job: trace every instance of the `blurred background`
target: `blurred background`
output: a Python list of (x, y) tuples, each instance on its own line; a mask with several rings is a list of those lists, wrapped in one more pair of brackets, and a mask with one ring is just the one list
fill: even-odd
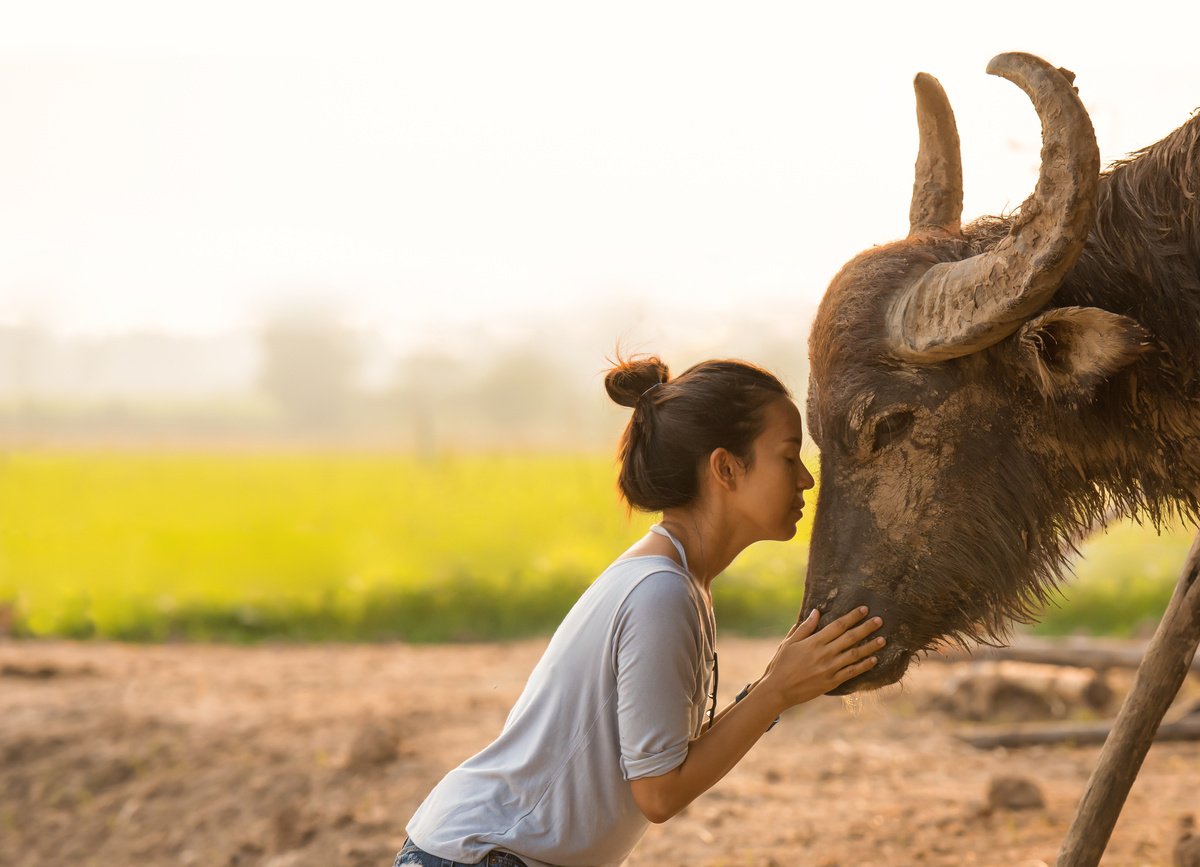
[[(585, 584), (653, 518), (626, 515), (615, 494), (612, 454), (627, 413), (604, 398), (601, 375), (616, 347), (659, 353), (676, 371), (706, 357), (741, 356), (774, 370), (804, 399), (808, 322), (831, 275), (859, 249), (905, 235), (916, 143), (911, 77), (921, 70), (937, 75), (951, 96), (962, 135), (967, 218), (1014, 209), (1034, 187), (1040, 126), (1023, 92), (982, 70), (995, 52), (1025, 49), (1074, 70), (1106, 163), (1160, 139), (1200, 105), (1200, 69), (1192, 58), (1198, 13), (1149, 2), (1136, 15), (1093, 6), (1086, 17), (1034, 3), (964, 7), (948, 17), (891, 4), (712, 4), (117, 2), (0, 3), (0, 634), (133, 637), (492, 639), (549, 630)], [(1103, 575), (1083, 563), (1068, 621), (1051, 611), (1044, 628), (1135, 632), (1164, 605), (1191, 530), (1126, 527), (1104, 538)], [(717, 609), (726, 628), (770, 632), (790, 623), (801, 598), (806, 526), (792, 544), (757, 547), (735, 565)]]

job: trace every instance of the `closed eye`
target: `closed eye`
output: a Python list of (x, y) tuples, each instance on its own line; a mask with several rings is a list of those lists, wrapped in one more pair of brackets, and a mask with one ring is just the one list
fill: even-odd
[(877, 452), (902, 438), (910, 429), (915, 419), (914, 412), (905, 410), (889, 414), (878, 421), (875, 426), (872, 451)]

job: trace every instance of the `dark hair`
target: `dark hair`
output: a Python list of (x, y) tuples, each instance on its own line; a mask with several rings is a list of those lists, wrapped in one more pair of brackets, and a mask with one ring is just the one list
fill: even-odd
[(631, 507), (650, 512), (687, 505), (698, 495), (701, 463), (717, 448), (724, 448), (747, 465), (752, 459), (752, 444), (765, 427), (765, 407), (775, 400), (791, 394), (774, 375), (752, 364), (736, 360), (711, 360), (696, 364), (672, 380), (667, 366), (656, 356), (621, 357), (619, 353), (605, 378), (605, 388), (612, 401), (633, 409), (633, 415), (622, 436), (618, 454), (620, 465), (618, 488)]

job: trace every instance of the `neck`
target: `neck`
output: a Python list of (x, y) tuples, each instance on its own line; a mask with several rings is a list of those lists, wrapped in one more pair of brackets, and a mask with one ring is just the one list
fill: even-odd
[[(1170, 383), (1155, 358), (1115, 377), (1110, 389), (1080, 412), (1079, 419), (1069, 433), (1071, 445), (1088, 481), (1106, 490), (1119, 512), (1149, 517), (1156, 525), (1174, 513), (1196, 517), (1200, 509), (1200, 404), (1175, 383)], [(1088, 485), (1083, 494), (1090, 496), (1094, 485)]]
[(725, 523), (712, 509), (703, 503), (691, 507), (665, 510), (660, 523), (681, 543), (686, 551), (690, 573), (706, 591), (710, 590), (713, 580), (724, 571), (738, 554), (756, 540), (752, 539), (738, 539), (725, 528)]

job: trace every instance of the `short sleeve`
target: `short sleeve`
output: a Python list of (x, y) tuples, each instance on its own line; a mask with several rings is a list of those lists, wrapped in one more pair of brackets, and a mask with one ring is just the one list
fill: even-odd
[(627, 780), (660, 775), (678, 767), (685, 760), (695, 721), (695, 700), (703, 678), (703, 640), (699, 613), (686, 577), (666, 571), (650, 574), (629, 593), (618, 614), (614, 646), (617, 692), (617, 707), (622, 772)]

